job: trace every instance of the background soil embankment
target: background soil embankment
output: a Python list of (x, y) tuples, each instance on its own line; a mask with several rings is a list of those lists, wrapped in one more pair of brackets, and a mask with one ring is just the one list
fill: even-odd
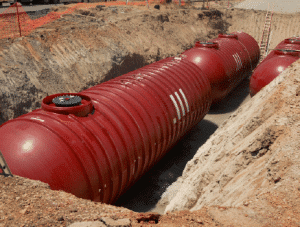
[(287, 13), (292, 13), (299, 12), (300, 10), (300, 2), (297, 0), (258, 0), (260, 1), (254, 0), (246, 0), (236, 6), (236, 8), (252, 9), (259, 10), (266, 10), (270, 9), (276, 11), (274, 12)]
[[(240, 30), (249, 34), (254, 37), (256, 41), (260, 42), (262, 37), (262, 32), (264, 27), (266, 15), (266, 11), (254, 10), (236, 9), (227, 10), (227, 17), (230, 17), (226, 20), (230, 25), (228, 31), (230, 32)], [(287, 14), (274, 12), (272, 19), (271, 26), (270, 40), (270, 44), (269, 48), (274, 49), (283, 39), (288, 38), (295, 36), (300, 36), (300, 27), (298, 26), (300, 19), (300, 13)]]

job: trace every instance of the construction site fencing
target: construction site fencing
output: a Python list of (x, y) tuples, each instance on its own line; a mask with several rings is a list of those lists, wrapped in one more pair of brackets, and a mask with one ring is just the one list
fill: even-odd
[[(73, 13), (76, 9), (87, 9), (96, 7), (98, 5), (113, 6), (126, 5), (143, 5), (156, 4), (165, 3), (165, 0), (147, 0), (140, 2), (130, 2), (114, 1), (108, 2), (86, 3), (79, 3), (75, 5), (70, 7), (66, 10), (62, 12), (49, 12), (46, 16), (33, 20), (31, 20), (29, 16), (25, 11), (21, 4), (18, 2), (12, 5), (2, 13), (0, 15), (0, 39), (9, 38), (15, 38), (28, 35), (34, 30), (39, 27), (59, 19), (62, 15), (69, 14)], [(175, 0), (174, 3), (179, 5), (179, 0)], [(181, 0), (181, 5), (185, 4), (183, 0)]]

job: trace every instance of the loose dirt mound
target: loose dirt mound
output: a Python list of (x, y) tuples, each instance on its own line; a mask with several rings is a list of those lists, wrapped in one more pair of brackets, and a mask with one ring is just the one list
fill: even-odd
[[(188, 162), (182, 176), (166, 192), (161, 202), (169, 203), (165, 211), (184, 210), (188, 209), (193, 211), (200, 209), (204, 206), (210, 206), (214, 205), (235, 207), (244, 206), (252, 210), (247, 217), (251, 219), (258, 217), (258, 224), (272, 224), (272, 226), (299, 226), (300, 214), (296, 208), (300, 206), (300, 182), (300, 154), (299, 150), (300, 144), (300, 116), (300, 98), (300, 61), (297, 61), (253, 98), (236, 111), (225, 121), (199, 150), (192, 160)], [(263, 219), (264, 214), (268, 217)], [(222, 220), (221, 216), (216, 218)]]

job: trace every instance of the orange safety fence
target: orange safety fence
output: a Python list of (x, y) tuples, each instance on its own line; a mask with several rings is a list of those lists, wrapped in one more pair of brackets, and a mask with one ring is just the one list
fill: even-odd
[[(79, 3), (73, 6), (62, 12), (49, 12), (46, 16), (38, 18), (39, 19), (31, 20), (30, 18), (23, 8), (20, 3), (17, 2), (4, 11), (0, 16), (0, 39), (9, 38), (14, 38), (28, 35), (35, 29), (41, 26), (51, 22), (57, 19), (61, 18), (61, 16), (65, 14), (69, 14), (73, 13), (77, 9), (87, 9), (96, 7), (98, 5), (113, 6), (122, 5), (126, 5), (126, 2), (112, 1), (114, 2), (83, 3)], [(142, 2), (128, 2), (127, 6), (128, 5), (147, 5), (147, 0)], [(165, 0), (148, 0), (148, 4), (159, 3), (165, 3)], [(179, 4), (178, 0), (174, 0), (175, 4)], [(186, 3), (182, 0), (181, 5)]]

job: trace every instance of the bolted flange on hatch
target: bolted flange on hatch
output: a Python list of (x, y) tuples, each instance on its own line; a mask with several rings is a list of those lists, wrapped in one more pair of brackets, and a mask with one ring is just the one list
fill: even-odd
[(88, 96), (76, 93), (58, 93), (60, 94), (56, 94), (45, 97), (42, 101), (42, 109), (46, 111), (53, 112), (60, 114), (66, 114), (64, 115), (72, 114), (79, 117), (84, 117), (91, 113), (92, 113), (93, 109), (91, 98)]

